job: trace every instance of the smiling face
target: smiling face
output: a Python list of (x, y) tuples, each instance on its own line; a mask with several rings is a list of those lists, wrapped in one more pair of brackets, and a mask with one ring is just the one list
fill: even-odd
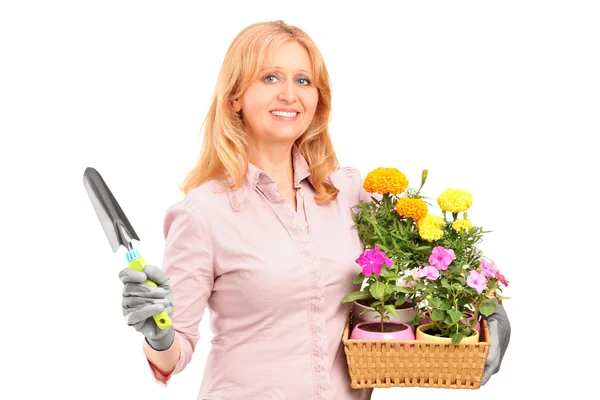
[(270, 65), (266, 65), (260, 73), (259, 78), (249, 86), (239, 99), (247, 133), (254, 141), (269, 142), (287, 142), (292, 143), (304, 133), (311, 123), (317, 107), (318, 99), (318, 92), (313, 82), (313, 75), (312, 64), (309, 54), (305, 48), (295, 41), (290, 41), (285, 43), (273, 54)]

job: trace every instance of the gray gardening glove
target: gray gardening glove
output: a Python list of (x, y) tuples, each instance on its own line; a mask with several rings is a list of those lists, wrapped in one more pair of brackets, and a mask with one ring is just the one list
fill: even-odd
[(501, 362), (509, 343), (511, 332), (511, 326), (504, 307), (495, 300), (496, 304), (496, 310), (488, 317), (486, 317), (489, 328), (491, 342), (488, 355), (486, 361), (483, 379), (482, 377), (481, 385), (485, 385), (491, 376), (500, 370)]
[[(163, 330), (158, 327), (152, 317), (166, 309), (168, 314), (172, 319), (173, 311), (173, 299), (171, 291), (170, 279), (164, 273), (162, 269), (152, 265), (145, 265), (143, 272), (137, 271), (129, 267), (120, 270), (119, 277), (124, 285), (122, 304), (123, 315), (127, 324), (143, 334), (148, 344), (155, 350), (160, 351), (168, 349), (173, 343), (175, 334), (173, 325)], [(155, 287), (143, 283), (148, 279), (153, 281), (159, 286)]]

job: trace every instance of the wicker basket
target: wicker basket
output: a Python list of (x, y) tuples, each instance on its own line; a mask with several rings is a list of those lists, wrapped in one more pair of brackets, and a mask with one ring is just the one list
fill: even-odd
[(486, 319), (481, 321), (480, 343), (461, 343), (457, 345), (432, 343), (422, 341), (356, 340), (349, 339), (352, 313), (349, 313), (343, 335), (343, 339), (352, 389), (366, 388), (414, 387), (465, 389), (478, 389), (483, 376), (485, 363), (490, 344), (489, 328)]

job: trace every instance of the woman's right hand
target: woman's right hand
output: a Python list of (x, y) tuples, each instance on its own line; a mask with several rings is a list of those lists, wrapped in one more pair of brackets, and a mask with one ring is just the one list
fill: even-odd
[[(166, 276), (161, 268), (153, 265), (145, 265), (143, 272), (127, 267), (119, 272), (119, 277), (124, 285), (122, 303), (123, 315), (127, 324), (143, 334), (147, 342), (154, 350), (161, 351), (168, 349), (173, 343), (175, 334), (173, 325), (163, 330), (156, 325), (153, 316), (160, 313), (165, 309), (171, 319), (173, 314), (173, 299), (171, 291), (170, 279)], [(143, 283), (148, 279), (156, 283), (157, 287)]]

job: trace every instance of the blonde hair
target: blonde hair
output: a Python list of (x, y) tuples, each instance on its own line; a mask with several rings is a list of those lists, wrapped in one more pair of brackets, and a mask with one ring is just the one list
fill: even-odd
[[(286, 24), (282, 21), (254, 23), (240, 32), (232, 42), (225, 56), (212, 97), (211, 104), (203, 124), (204, 130), (203, 141), (198, 160), (179, 187), (182, 192), (186, 194), (206, 181), (231, 177), (230, 183), (225, 183), (225, 189), (238, 188), (242, 185), (246, 172), (248, 160), (248, 139), (244, 128), (241, 114), (234, 110), (231, 101), (241, 95), (259, 76), (260, 70), (279, 46), (290, 40), (294, 40), (305, 48), (308, 52), (313, 64), (314, 82), (318, 92), (318, 103), (312, 123), (296, 142), (298, 149), (306, 160), (310, 169), (312, 182), (317, 194), (314, 199), (321, 205), (337, 198), (338, 189), (326, 180), (339, 166), (331, 140), (328, 127), (331, 113), (331, 87), (328, 72), (321, 54), (313, 40), (302, 30), (294, 26)], [(243, 170), (239, 160), (243, 162)]]

